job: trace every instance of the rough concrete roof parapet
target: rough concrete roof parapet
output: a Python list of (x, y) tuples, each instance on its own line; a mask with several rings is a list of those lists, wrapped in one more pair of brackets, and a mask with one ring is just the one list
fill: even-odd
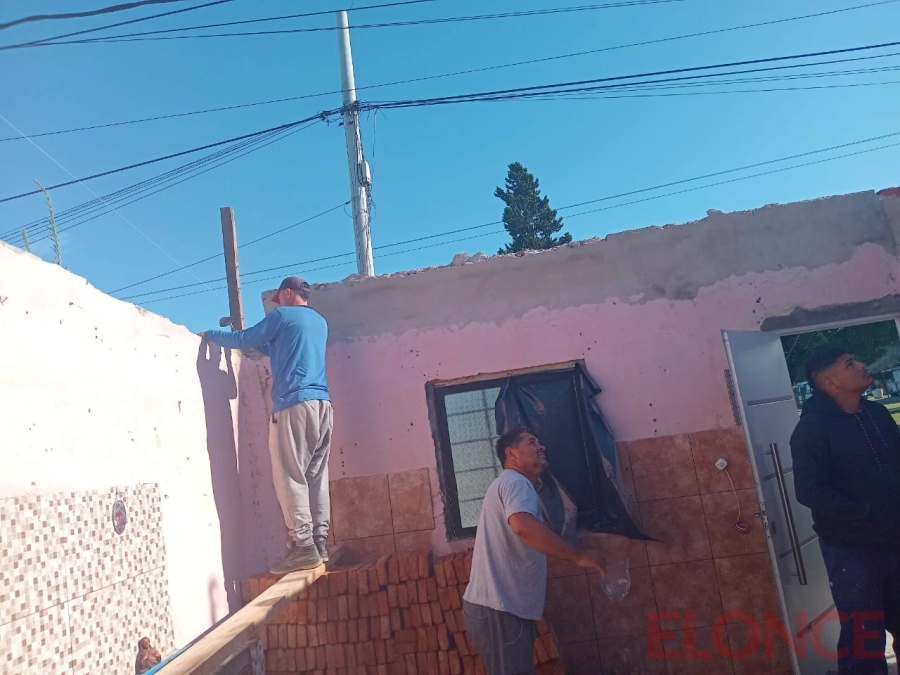
[(504, 254), (489, 256), (480, 252), (470, 257), (465, 251), (454, 255), (450, 263), (368, 277), (353, 274), (341, 281), (314, 285), (324, 289), (334, 285), (354, 286), (380, 279), (401, 278), (442, 269), (456, 268), (487, 261), (502, 265), (501, 260), (551, 255), (566, 249), (586, 247), (594, 245), (627, 242), (633, 242), (641, 245), (650, 243), (649, 237), (665, 232), (682, 231), (714, 221), (739, 223), (748, 218), (776, 209), (795, 208), (805, 205), (817, 206), (829, 200), (860, 198), (880, 196), (900, 196), (900, 188), (888, 188), (877, 192), (871, 190), (845, 195), (827, 196), (785, 204), (773, 203), (762, 207), (732, 212), (725, 212), (715, 209), (709, 209), (705, 217), (694, 221), (657, 225), (611, 233), (603, 237), (593, 237), (564, 244), (550, 249), (522, 251), (511, 254)]

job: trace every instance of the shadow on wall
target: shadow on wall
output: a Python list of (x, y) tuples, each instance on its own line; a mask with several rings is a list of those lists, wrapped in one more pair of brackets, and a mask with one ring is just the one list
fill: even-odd
[[(216, 610), (217, 605), (218, 583), (214, 577), (210, 577), (208, 584), (209, 603), (210, 613), (210, 626), (216, 625), (219, 620), (218, 612)], [(236, 608), (232, 608), (229, 599), (229, 613), (233, 612)], [(228, 585), (226, 582), (226, 588)]]
[[(226, 371), (221, 371), (222, 348), (203, 340), (198, 354), (197, 369), (203, 396), (211, 480), (220, 527), (221, 549), (225, 590), (230, 613), (239, 609), (241, 604), (238, 586), (243, 575), (242, 554), (242, 518), (239, 492), (238, 461), (234, 435), (234, 421), (232, 415), (231, 401), (237, 398), (237, 384), (230, 350), (225, 350)], [(212, 622), (217, 621), (215, 594), (210, 588), (210, 609)]]
[(242, 544), (244, 552), (244, 577), (267, 572), (270, 566), (284, 557), (287, 538), (282, 512), (273, 488), (269, 437), (272, 413), (270, 391), (271, 377), (266, 358), (251, 352), (243, 352), (238, 377), (240, 404), (238, 410), (238, 433), (239, 479), (244, 532)]

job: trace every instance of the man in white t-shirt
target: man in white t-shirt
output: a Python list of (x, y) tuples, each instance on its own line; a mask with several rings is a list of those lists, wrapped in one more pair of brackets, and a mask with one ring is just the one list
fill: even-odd
[(578, 550), (556, 534), (544, 523), (535, 483), (548, 467), (544, 448), (529, 429), (519, 428), (505, 433), (497, 442), (497, 455), (504, 469), (486, 492), (478, 524), (469, 584), (464, 595), (463, 609), (467, 631), (484, 663), (488, 675), (530, 675), (534, 673), (533, 650), (536, 621), (541, 619), (544, 606), (547, 570), (546, 555), (564, 559), (586, 568), (594, 568), (604, 573), (599, 552), (590, 550)]

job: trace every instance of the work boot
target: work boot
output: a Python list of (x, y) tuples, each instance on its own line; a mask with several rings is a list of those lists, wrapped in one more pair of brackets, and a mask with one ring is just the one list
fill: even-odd
[(327, 548), (327, 544), (325, 540), (318, 540), (314, 543), (322, 560), (327, 563), (329, 560), (329, 553)]
[(270, 572), (273, 574), (286, 574), (293, 571), (313, 569), (323, 564), (323, 562), (316, 545), (312, 544), (301, 545), (293, 544), (287, 556), (281, 561), (271, 567)]

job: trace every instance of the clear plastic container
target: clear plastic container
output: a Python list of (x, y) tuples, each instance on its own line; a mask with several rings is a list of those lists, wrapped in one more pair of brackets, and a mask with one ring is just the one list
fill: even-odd
[(605, 567), (606, 573), (603, 579), (603, 589), (608, 598), (615, 600), (620, 600), (626, 597), (630, 589), (630, 581), (629, 562), (627, 557), (624, 556), (620, 557), (607, 558)]

